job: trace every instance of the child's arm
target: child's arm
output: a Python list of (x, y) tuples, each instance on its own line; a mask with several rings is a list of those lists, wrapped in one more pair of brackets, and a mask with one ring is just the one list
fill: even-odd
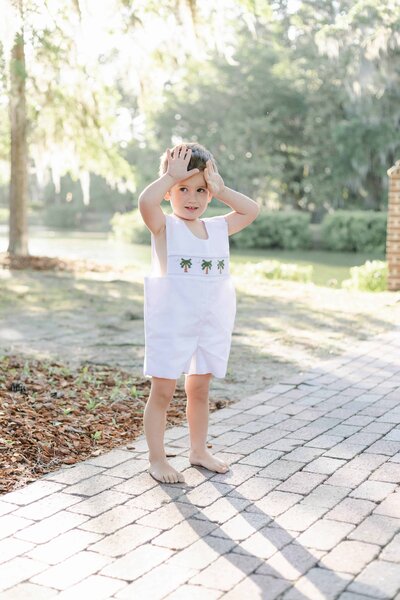
[(172, 152), (167, 148), (167, 155), (168, 165), (166, 173), (146, 187), (144, 191), (140, 194), (138, 204), (140, 212), (145, 223), (149, 230), (156, 236), (165, 229), (165, 215), (161, 208), (161, 203), (167, 193), (174, 184), (191, 176), (199, 172), (199, 169), (186, 170), (191, 156), (191, 150), (184, 145), (181, 145), (174, 148)]
[(138, 206), (144, 222), (150, 231), (155, 235), (159, 234), (165, 227), (165, 215), (161, 208), (161, 203), (165, 195), (169, 190), (173, 184), (173, 180), (169, 174), (165, 172), (165, 174), (145, 188), (145, 190), (139, 195)]
[(226, 187), (221, 177), (214, 169), (211, 161), (207, 161), (207, 167), (204, 172), (207, 185), (211, 193), (218, 199), (233, 209), (233, 211), (224, 216), (228, 224), (228, 233), (231, 235), (240, 231), (253, 222), (259, 213), (259, 207), (257, 203), (248, 197), (241, 193)]

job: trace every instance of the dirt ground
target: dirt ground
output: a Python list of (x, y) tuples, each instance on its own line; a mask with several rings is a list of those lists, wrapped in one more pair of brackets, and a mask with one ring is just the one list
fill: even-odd
[[(354, 292), (292, 282), (274, 281), (234, 276), (237, 293), (237, 316), (227, 377), (223, 380), (213, 379), (210, 397), (217, 399), (237, 400), (311, 367), (318, 361), (345, 352), (355, 342), (389, 330), (400, 320), (400, 293), (374, 293)], [(74, 367), (84, 364), (100, 364), (119, 367), (141, 378), (144, 350), (142, 273), (129, 271), (107, 272), (62, 272), (0, 269), (0, 354), (22, 354), (30, 357), (58, 359)]]

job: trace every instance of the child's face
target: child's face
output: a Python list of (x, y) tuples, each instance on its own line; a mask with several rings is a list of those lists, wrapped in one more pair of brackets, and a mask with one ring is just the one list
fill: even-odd
[(170, 201), (175, 215), (186, 220), (195, 220), (203, 214), (212, 198), (212, 196), (207, 187), (206, 181), (204, 177), (204, 173), (201, 170), (200, 172), (175, 184), (166, 195), (165, 199)]

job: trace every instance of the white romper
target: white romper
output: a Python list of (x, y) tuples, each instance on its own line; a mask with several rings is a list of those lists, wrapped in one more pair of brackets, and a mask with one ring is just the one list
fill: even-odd
[(183, 372), (190, 375), (212, 373), (215, 377), (223, 378), (226, 373), (236, 309), (236, 298), (234, 286), (229, 273), (229, 248), (228, 225), (224, 217), (215, 217), (202, 219), (208, 234), (208, 239), (201, 239), (194, 235), (184, 221), (174, 215), (166, 215), (167, 271), (165, 275), (157, 275), (156, 257), (154, 241), (152, 235), (152, 274), (144, 279), (145, 302), (144, 306), (145, 348), (144, 375), (177, 380)]

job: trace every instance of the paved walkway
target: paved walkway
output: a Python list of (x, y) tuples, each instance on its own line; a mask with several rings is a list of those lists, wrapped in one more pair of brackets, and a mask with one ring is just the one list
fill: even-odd
[(22, 489), (0, 497), (0, 599), (137, 599), (200, 600), (256, 598), (293, 600), (340, 598), (344, 600), (400, 599), (400, 329), (355, 347), (351, 352), (224, 409), (210, 415), (210, 440), (214, 452), (228, 461), (232, 470), (223, 475), (188, 465), (188, 429), (186, 425), (167, 430), (168, 452), (177, 455), (170, 461), (185, 474), (186, 484), (158, 484), (147, 472), (147, 447), (143, 436), (136, 441), (134, 450), (116, 449), (104, 455), (52, 473)]

